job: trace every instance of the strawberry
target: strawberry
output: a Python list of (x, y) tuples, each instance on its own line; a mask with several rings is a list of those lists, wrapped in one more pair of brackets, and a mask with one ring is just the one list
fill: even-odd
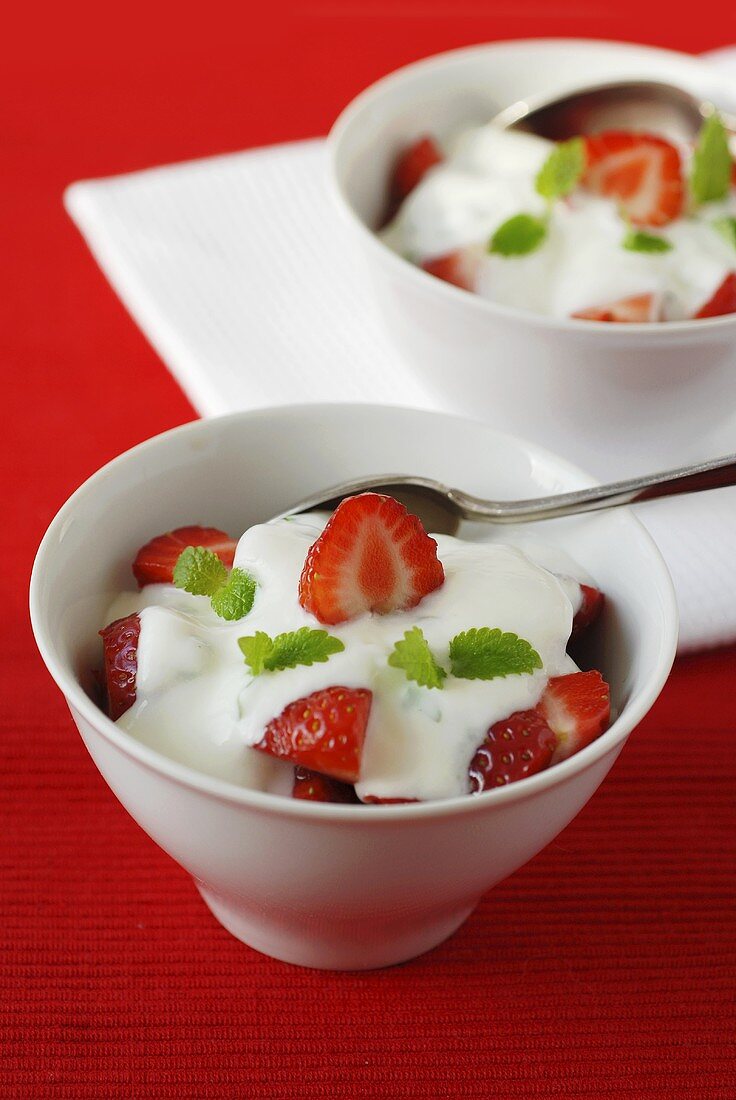
[(355, 783), (359, 776), (361, 757), (373, 694), (368, 690), (333, 686), (292, 702), (268, 724), (261, 741), (255, 747), (267, 753), (345, 783)]
[(359, 803), (353, 787), (335, 780), (304, 767), (298, 766), (295, 770), (292, 797), (296, 799), (335, 803)]
[[(536, 773), (572, 755), (600, 735), (608, 725), (610, 714), (609, 688), (597, 671), (575, 673), (550, 679), (539, 703), (533, 709), (517, 712), (490, 727), (469, 765), (470, 793), (476, 793), (509, 783)], [(594, 588), (589, 591), (603, 597)]]
[(597, 670), (575, 673), (550, 679), (540, 701), (535, 709), (553, 731), (557, 739), (557, 745), (552, 760), (553, 765), (572, 755), (593, 741), (607, 728), (610, 718), (610, 689)]
[(214, 551), (226, 567), (232, 567), (237, 543), (224, 532), (217, 529), (197, 526), (189, 526), (176, 529), (157, 536), (144, 545), (138, 552), (132, 566), (133, 572), (140, 588), (150, 583), (172, 583), (174, 567), (182, 551), (190, 546), (203, 547)]
[(604, 594), (599, 590), (591, 585), (580, 584), (582, 602), (575, 615), (573, 620), (571, 637), (575, 637), (595, 621), (601, 614), (604, 602)]
[(731, 272), (724, 279), (709, 301), (699, 310), (695, 317), (699, 319), (736, 313), (736, 272)]
[(103, 640), (104, 670), (104, 680), (107, 697), (107, 709), (110, 718), (115, 721), (132, 706), (136, 698), (137, 651), (141, 626), (138, 614), (134, 614), (114, 621), (99, 632)]
[(415, 804), (419, 802), (419, 799), (407, 798), (385, 798), (369, 795), (367, 795), (360, 800), (365, 804), (389, 805), (410, 804)]
[(443, 155), (434, 140), (429, 135), (418, 139), (399, 156), (394, 168), (391, 183), (391, 190), (392, 196), (397, 205), (415, 188), (430, 169), (444, 160)]
[(622, 131), (607, 131), (585, 137), (586, 167), (581, 182), (588, 190), (616, 201), (633, 224), (655, 226), (665, 225), (680, 215), (684, 207), (685, 191), (680, 154), (675, 146), (660, 137), (647, 134)]
[(447, 254), (424, 261), (421, 266), (424, 271), (442, 280), (452, 284), (462, 289), (472, 291), (475, 286), (480, 257), (475, 249), (466, 248), (456, 250)]
[(484, 740), (473, 757), (469, 769), (470, 793), (477, 793), (524, 778), (542, 770), (549, 766), (556, 748), (557, 740), (554, 733), (535, 709), (517, 712), (490, 727)]
[(373, 493), (364, 493), (341, 501), (321, 535), (309, 550), (300, 579), (299, 598), (302, 607), (324, 624), (336, 624), (370, 611), (383, 614), (416, 606), (422, 598), (443, 584), (444, 570), (438, 559), (436, 542), (427, 534), (418, 518), (408, 513), (404, 506), (391, 497)]
[(661, 321), (660, 313), (659, 298), (653, 294), (647, 293), (619, 300), (610, 304), (585, 309), (572, 314), (573, 319), (579, 319), (608, 322), (635, 323)]

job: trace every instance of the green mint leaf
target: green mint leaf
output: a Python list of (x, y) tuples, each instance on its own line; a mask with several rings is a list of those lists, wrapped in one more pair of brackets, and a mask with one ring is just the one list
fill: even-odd
[(309, 665), (326, 662), (332, 654), (343, 651), (345, 647), (341, 640), (323, 630), (302, 627), (296, 631), (278, 635), (274, 640), (272, 653), (266, 658), (265, 665), (266, 669), (275, 671), (300, 665)]
[(731, 245), (736, 249), (736, 217), (726, 216), (714, 220), (711, 224), (713, 228)]
[(629, 229), (622, 242), (622, 247), (631, 251), (646, 253), (663, 253), (672, 250), (673, 244), (663, 237), (640, 230)]
[(428, 688), (442, 689), (446, 673), (433, 656), (422, 630), (417, 626), (404, 633), (404, 638), (396, 643), (392, 652), (388, 658), (388, 665), (404, 671), (408, 679)]
[(226, 581), (218, 590), (211, 594), (211, 604), (213, 609), (219, 617), (229, 621), (235, 621), (244, 617), (251, 611), (254, 602), (257, 585), (255, 579), (242, 569), (234, 567)]
[(578, 183), (585, 169), (585, 148), (583, 140), (577, 137), (556, 145), (542, 166), (535, 180), (536, 191), (547, 200), (553, 200), (564, 197), (570, 193)]
[(546, 220), (529, 214), (522, 213), (512, 217), (500, 225), (491, 238), (488, 247), (488, 252), (506, 257), (526, 255), (536, 250), (543, 242), (547, 235), (547, 225)]
[(173, 580), (176, 587), (195, 595), (212, 596), (227, 580), (227, 569), (217, 555), (211, 550), (191, 545), (182, 552), (176, 562), (173, 573)]
[(690, 184), (693, 197), (698, 204), (725, 198), (728, 194), (731, 182), (732, 160), (728, 142), (727, 132), (718, 114), (714, 114), (706, 119), (701, 129), (694, 155)]
[(265, 660), (273, 652), (273, 641), (265, 632), (257, 631), (255, 635), (238, 638), (238, 645), (254, 677), (260, 675), (265, 669)]
[(192, 594), (209, 596), (214, 611), (222, 618), (232, 621), (245, 617), (252, 608), (257, 585), (254, 579), (242, 569), (234, 568), (228, 576), (228, 571), (218, 556), (212, 551), (202, 547), (192, 546), (186, 548), (179, 556), (174, 568), (173, 577), (175, 586)]
[(278, 635), (272, 640), (266, 633), (258, 631), (255, 635), (238, 639), (238, 644), (254, 676), (266, 671), (277, 671), (302, 665), (310, 666), (315, 663), (325, 663), (331, 655), (345, 650), (344, 644), (339, 638), (330, 635), (325, 631), (303, 627), (295, 631)]
[(543, 667), (540, 656), (527, 641), (512, 633), (502, 632), (499, 628), (477, 628), (457, 634), (450, 643), (450, 657), (452, 674), (460, 678), (489, 680), (510, 675), (528, 673)]

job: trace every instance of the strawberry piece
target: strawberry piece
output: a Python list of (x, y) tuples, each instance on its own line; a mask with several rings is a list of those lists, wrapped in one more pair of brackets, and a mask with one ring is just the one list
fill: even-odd
[(651, 293), (646, 293), (619, 300), (610, 304), (585, 309), (572, 314), (573, 319), (579, 319), (608, 322), (631, 323), (654, 322), (662, 319), (659, 314), (659, 298)]
[(360, 800), (365, 804), (387, 805), (410, 804), (415, 804), (419, 802), (419, 799), (407, 798), (384, 798), (376, 796), (368, 795)]
[(470, 793), (477, 793), (513, 782), (539, 772), (549, 766), (557, 745), (555, 734), (536, 710), (518, 711), (490, 727), (483, 741), (472, 758), (469, 769)]
[(695, 317), (699, 319), (736, 313), (736, 272), (731, 272), (724, 279), (709, 301), (699, 310)]
[(370, 611), (383, 614), (416, 606), (422, 598), (443, 584), (444, 570), (438, 559), (436, 542), (427, 534), (418, 518), (408, 513), (405, 507), (391, 497), (373, 493), (364, 493), (342, 501), (331, 517), (323, 532), (308, 552), (300, 579), (299, 600), (303, 608), (324, 624), (336, 624)]
[(657, 226), (665, 225), (680, 215), (684, 207), (685, 191), (680, 154), (674, 145), (658, 136), (622, 131), (607, 131), (585, 137), (586, 165), (582, 183), (588, 190), (616, 201), (635, 225)]
[(144, 545), (138, 552), (132, 566), (133, 572), (140, 588), (150, 583), (172, 583), (174, 567), (182, 551), (190, 546), (203, 547), (214, 551), (226, 567), (232, 567), (237, 543), (226, 533), (218, 529), (195, 526), (188, 526), (173, 530), (157, 536)]
[(467, 248), (456, 250), (447, 254), (424, 261), (421, 266), (424, 271), (458, 287), (470, 291), (474, 290), (480, 258), (476, 250)]
[(107, 697), (107, 711), (110, 718), (115, 721), (132, 706), (136, 698), (137, 650), (141, 627), (140, 618), (136, 613), (111, 623), (99, 632), (103, 640), (104, 672), (104, 681)]
[(361, 757), (373, 694), (368, 690), (333, 686), (292, 702), (267, 726), (262, 739), (255, 747), (262, 751), (345, 783), (355, 783), (359, 776)]
[(434, 140), (429, 136), (424, 136), (405, 149), (398, 159), (394, 167), (391, 183), (391, 193), (396, 203), (400, 203), (420, 182), (430, 169), (443, 161), (444, 157)]
[(580, 584), (582, 602), (575, 615), (573, 620), (571, 637), (576, 637), (597, 619), (602, 612), (604, 601), (604, 595), (600, 590), (592, 586)]
[(610, 719), (610, 689), (598, 671), (575, 673), (550, 679), (540, 701), (535, 709), (556, 735), (557, 745), (552, 760), (554, 765), (574, 754), (597, 738), (608, 726)]
[(313, 771), (307, 768), (298, 766), (295, 771), (292, 795), (293, 799), (307, 800), (334, 803), (359, 803), (353, 787)]

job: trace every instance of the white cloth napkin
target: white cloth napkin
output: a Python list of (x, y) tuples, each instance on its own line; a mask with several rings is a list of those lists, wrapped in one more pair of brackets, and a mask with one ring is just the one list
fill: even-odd
[[(438, 408), (437, 399), (403, 362), (383, 331), (366, 274), (324, 186), (324, 142), (313, 140), (202, 160), (108, 179), (73, 184), (65, 194), (66, 206), (116, 291), (202, 416), (275, 404), (314, 401), (365, 401)], [(681, 615), (681, 651), (736, 641), (736, 490), (729, 489), (639, 507), (638, 512), (664, 553), (676, 585)], [(621, 470), (601, 469), (593, 454), (585, 465), (603, 479), (621, 476)], [(736, 52), (719, 50), (713, 58), (736, 74)], [(732, 436), (719, 444), (721, 452), (736, 451), (736, 425)], [(711, 446), (702, 458), (716, 455)]]

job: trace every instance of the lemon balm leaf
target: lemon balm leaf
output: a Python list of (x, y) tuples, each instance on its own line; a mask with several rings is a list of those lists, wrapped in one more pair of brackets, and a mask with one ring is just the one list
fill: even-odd
[(228, 621), (235, 621), (244, 617), (251, 611), (254, 602), (257, 584), (254, 578), (242, 569), (234, 567), (226, 581), (218, 590), (211, 594), (211, 605), (218, 616)]
[(176, 587), (195, 595), (212, 596), (227, 580), (227, 569), (215, 552), (203, 547), (189, 546), (179, 556), (174, 567), (173, 580)]
[(577, 186), (585, 169), (585, 146), (582, 138), (576, 137), (556, 145), (545, 161), (536, 177), (535, 186), (536, 192), (549, 201), (565, 197)]
[(454, 676), (461, 678), (489, 680), (499, 677), (529, 673), (542, 667), (541, 657), (529, 642), (513, 633), (502, 631), (498, 628), (483, 627), (470, 629), (455, 636), (450, 643), (451, 670)]
[(727, 132), (718, 114), (714, 113), (706, 119), (701, 129), (694, 153), (690, 184), (693, 197), (698, 204), (725, 198), (729, 194), (733, 161), (730, 152)]
[[(545, 161), (535, 178), (535, 190), (550, 203), (569, 194), (578, 184), (585, 169), (585, 146), (582, 138), (573, 138), (568, 141), (557, 144)], [(520, 213), (510, 218), (496, 229), (487, 247), (490, 253), (509, 257), (529, 255), (540, 247), (548, 236), (548, 218), (525, 213)]]
[(326, 662), (331, 655), (344, 650), (344, 642), (322, 630), (303, 627), (296, 631), (279, 634), (273, 639), (264, 632), (259, 631), (254, 635), (238, 639), (238, 644), (254, 677), (266, 671), (278, 671), (303, 665), (309, 666), (313, 664)]
[(253, 676), (260, 675), (265, 669), (265, 660), (271, 653), (273, 649), (273, 641), (266, 632), (257, 631), (255, 635), (239, 638), (238, 645)]
[(524, 213), (512, 217), (499, 226), (491, 238), (487, 250), (492, 254), (497, 254), (505, 257), (524, 256), (538, 249), (544, 241), (547, 235), (547, 224), (546, 219)]
[(280, 634), (275, 637), (271, 654), (266, 658), (265, 665), (266, 669), (275, 671), (300, 665), (309, 665), (326, 662), (332, 654), (345, 650), (344, 642), (322, 630), (303, 627), (294, 632)]
[(213, 609), (219, 617), (229, 621), (238, 620), (249, 613), (253, 605), (257, 584), (254, 578), (240, 568), (234, 568), (229, 572), (215, 552), (203, 547), (189, 546), (179, 555), (173, 571), (173, 579), (175, 586), (192, 594), (209, 596)]
[(662, 236), (651, 234), (641, 230), (630, 229), (626, 234), (622, 242), (622, 247), (628, 250), (645, 253), (665, 253), (673, 249), (672, 243)]
[(729, 244), (736, 249), (736, 217), (725, 216), (714, 220), (711, 224), (713, 227), (726, 241)]
[(394, 648), (388, 659), (388, 664), (392, 667), (403, 670), (407, 678), (424, 687), (441, 689), (447, 674), (435, 659), (431, 652), (422, 630), (417, 626), (404, 633), (403, 639), (395, 643)]

